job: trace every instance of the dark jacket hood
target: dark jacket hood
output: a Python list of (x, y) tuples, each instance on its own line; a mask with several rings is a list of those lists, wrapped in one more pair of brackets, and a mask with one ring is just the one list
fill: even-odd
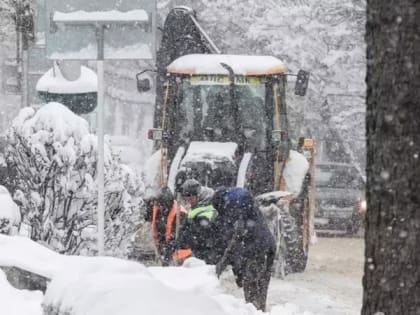
[(213, 205), (217, 211), (220, 216), (229, 217), (233, 222), (239, 219), (241, 215), (250, 218), (255, 217), (254, 208), (254, 202), (252, 197), (250, 193), (245, 189), (237, 187), (232, 188), (224, 188), (216, 192), (213, 198)]

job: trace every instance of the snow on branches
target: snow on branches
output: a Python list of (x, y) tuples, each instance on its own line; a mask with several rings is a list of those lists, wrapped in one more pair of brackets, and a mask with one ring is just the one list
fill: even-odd
[[(22, 221), (30, 227), (30, 235), (32, 239), (44, 243), (51, 248), (61, 253), (72, 254), (93, 254), (96, 250), (96, 227), (97, 187), (96, 183), (97, 137), (90, 133), (87, 121), (71, 112), (68, 108), (58, 103), (48, 103), (36, 111), (32, 108), (23, 108), (15, 119), (7, 135), (8, 147), (6, 151), (6, 158), (9, 170), (14, 170), (14, 199), (21, 205)], [(130, 242), (140, 219), (141, 196), (143, 189), (143, 184), (139, 177), (128, 167), (120, 163), (118, 157), (113, 154), (110, 145), (106, 140), (105, 147), (105, 196), (106, 214), (105, 241), (106, 251), (110, 254), (120, 256), (129, 256), (127, 250), (131, 247)]]

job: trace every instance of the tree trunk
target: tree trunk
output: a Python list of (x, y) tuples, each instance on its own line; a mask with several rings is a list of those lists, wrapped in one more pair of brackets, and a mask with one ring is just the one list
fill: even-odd
[(420, 314), (420, 134), (420, 0), (385, 1), (381, 0), (367, 0), (367, 7), (367, 96), (367, 198), (368, 204), (365, 254), (366, 258), (363, 284), (364, 290), (362, 314), (408, 315), (413, 314)]

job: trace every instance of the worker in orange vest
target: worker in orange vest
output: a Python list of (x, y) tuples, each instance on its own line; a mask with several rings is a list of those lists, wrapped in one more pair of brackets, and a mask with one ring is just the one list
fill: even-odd
[[(158, 254), (162, 265), (166, 266), (170, 264), (175, 250), (175, 242), (179, 232), (183, 225), (186, 219), (187, 212), (183, 206), (177, 203), (171, 190), (167, 187), (162, 187), (155, 198), (154, 197), (151, 204), (151, 212), (146, 216), (151, 222), (153, 237)], [(191, 249), (186, 255), (189, 256), (191, 253)]]
[[(215, 216), (215, 209), (211, 203), (214, 192), (210, 187), (202, 186), (196, 179), (188, 179), (181, 185), (181, 193), (184, 199), (190, 206), (188, 211), (186, 223), (176, 243), (177, 248), (176, 253), (178, 260), (185, 259), (185, 249), (192, 251), (193, 256), (204, 261), (208, 264), (212, 264), (215, 263), (215, 252), (213, 248), (214, 242), (214, 235), (210, 224)], [(184, 254), (183, 258), (180, 254)]]

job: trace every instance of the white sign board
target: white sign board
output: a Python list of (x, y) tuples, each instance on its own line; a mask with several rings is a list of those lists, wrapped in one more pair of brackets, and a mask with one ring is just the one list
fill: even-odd
[[(107, 0), (86, 1), (80, 0), (71, 0), (67, 1), (57, 0), (47, 0), (46, 8), (48, 17), (46, 39), (47, 55), (49, 59), (58, 60), (85, 60), (108, 59), (153, 59), (155, 48), (156, 5), (155, 1), (143, 0), (123, 0), (118, 2)], [(98, 33), (98, 29), (102, 32), (103, 33)]]

